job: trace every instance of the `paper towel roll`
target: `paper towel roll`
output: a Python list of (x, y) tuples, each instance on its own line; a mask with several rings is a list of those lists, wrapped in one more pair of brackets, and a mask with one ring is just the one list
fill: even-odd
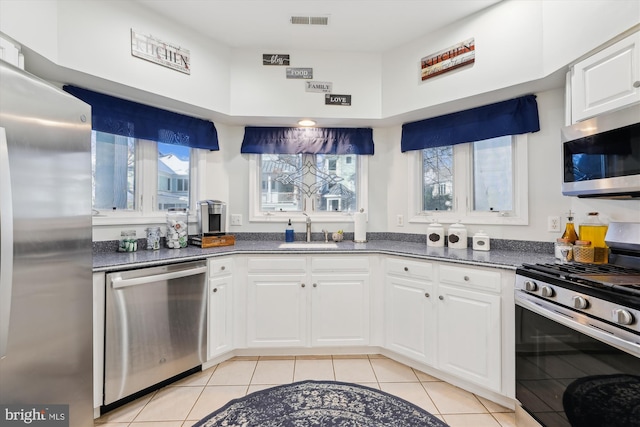
[(366, 215), (361, 208), (361, 211), (354, 214), (354, 242), (358, 243), (362, 243), (367, 241), (366, 234)]

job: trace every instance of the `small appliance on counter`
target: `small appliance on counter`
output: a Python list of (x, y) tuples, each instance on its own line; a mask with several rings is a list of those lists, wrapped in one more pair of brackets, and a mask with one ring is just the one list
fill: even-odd
[(203, 248), (207, 248), (223, 246), (230, 246), (235, 244), (235, 236), (226, 234), (226, 204), (218, 200), (205, 200), (197, 202), (197, 207), (198, 235), (190, 237), (189, 242), (193, 245)]

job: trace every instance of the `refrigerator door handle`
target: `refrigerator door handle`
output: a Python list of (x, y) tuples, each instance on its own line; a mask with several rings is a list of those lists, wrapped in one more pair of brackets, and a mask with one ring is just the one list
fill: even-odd
[(6, 356), (8, 341), (13, 275), (13, 213), (10, 170), (9, 170), (8, 147), (5, 128), (0, 127), (0, 359)]

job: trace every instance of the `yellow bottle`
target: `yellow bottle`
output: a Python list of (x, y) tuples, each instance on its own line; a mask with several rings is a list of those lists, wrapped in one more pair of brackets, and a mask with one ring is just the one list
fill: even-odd
[(578, 241), (578, 235), (576, 234), (575, 227), (573, 221), (572, 211), (569, 211), (566, 225), (565, 230), (561, 238), (564, 239), (568, 240), (569, 243), (574, 244), (577, 239)]
[(579, 226), (579, 231), (581, 240), (591, 241), (591, 244), (594, 249), (594, 263), (608, 263), (608, 248), (605, 242), (605, 235), (609, 227), (601, 222), (598, 216), (598, 212), (589, 212), (584, 223)]

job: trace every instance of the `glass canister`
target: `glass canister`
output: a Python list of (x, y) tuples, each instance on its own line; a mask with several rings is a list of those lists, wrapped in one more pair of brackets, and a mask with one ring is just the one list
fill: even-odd
[(608, 263), (608, 255), (609, 249), (605, 242), (605, 238), (608, 228), (609, 227), (600, 220), (598, 212), (589, 212), (583, 223), (579, 225), (579, 233), (581, 240), (587, 240), (591, 241), (594, 252), (594, 263)]
[(188, 209), (180, 208), (173, 208), (168, 210), (167, 215), (167, 223), (166, 246), (169, 248), (177, 249), (186, 247), (188, 243)]
[(573, 256), (575, 261), (581, 263), (593, 263), (594, 259), (594, 249), (590, 241), (582, 240), (577, 240), (573, 247)]
[(119, 245), (118, 250), (120, 252), (132, 252), (137, 251), (137, 239), (135, 230), (125, 230), (121, 232), (121, 237), (119, 241)]
[(555, 244), (555, 258), (561, 262), (566, 263), (573, 260), (573, 246), (568, 239), (558, 238)]
[(148, 227), (147, 230), (147, 250), (156, 250), (160, 249), (160, 242), (161, 234), (160, 227)]

